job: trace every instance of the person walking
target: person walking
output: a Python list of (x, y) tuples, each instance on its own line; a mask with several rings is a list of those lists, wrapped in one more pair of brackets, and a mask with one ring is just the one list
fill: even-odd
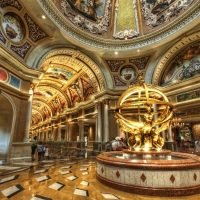
[(49, 160), (49, 156), (48, 151), (49, 151), (48, 146), (45, 146), (45, 153), (44, 154), (45, 160)]
[(32, 139), (31, 152), (31, 157), (33, 162), (35, 160), (34, 155), (35, 157), (35, 153), (37, 146), (37, 136), (36, 136)]
[(38, 157), (38, 161), (41, 161), (42, 154), (43, 152), (42, 143), (40, 141), (38, 145), (37, 144)]

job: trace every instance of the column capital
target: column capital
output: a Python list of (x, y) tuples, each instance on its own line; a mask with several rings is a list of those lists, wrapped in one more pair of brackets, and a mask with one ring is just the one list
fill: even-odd
[(100, 101), (99, 101), (95, 103), (98, 107), (100, 107), (102, 102)]
[(105, 105), (109, 105), (109, 99), (104, 99), (103, 102)]

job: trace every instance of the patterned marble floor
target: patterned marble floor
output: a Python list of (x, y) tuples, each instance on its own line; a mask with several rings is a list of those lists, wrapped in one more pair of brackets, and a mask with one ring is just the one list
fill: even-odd
[(35, 161), (33, 162), (22, 163), (18, 163), (7, 166), (1, 165), (0, 168), (0, 199), (3, 200), (7, 199), (20, 200), (103, 200), (110, 199), (133, 200), (180, 200), (200, 200), (200, 194), (191, 196), (181, 197), (155, 197), (138, 195), (122, 192), (108, 187), (103, 185), (97, 181), (95, 177), (96, 171), (96, 159), (80, 159), (78, 160), (50, 160), (47, 162), (44, 161), (39, 163)]

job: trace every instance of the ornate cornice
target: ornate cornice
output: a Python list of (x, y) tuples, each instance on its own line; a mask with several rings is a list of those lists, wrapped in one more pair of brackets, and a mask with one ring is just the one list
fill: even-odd
[(114, 40), (106, 40), (102, 38), (91, 35), (84, 32), (80, 32), (80, 29), (72, 25), (71, 22), (67, 21), (63, 15), (56, 7), (53, 3), (52, 0), (38, 0), (39, 3), (44, 10), (54, 22), (57, 25), (68, 35), (78, 41), (86, 45), (91, 46), (95, 48), (109, 50), (126, 50), (135, 49), (147, 46), (154, 43), (161, 41), (166, 38), (176, 33), (188, 25), (200, 16), (200, 5), (198, 0), (187, 12), (186, 12), (180, 17), (178, 18), (168, 25), (154, 32), (144, 36), (129, 40), (124, 41)]

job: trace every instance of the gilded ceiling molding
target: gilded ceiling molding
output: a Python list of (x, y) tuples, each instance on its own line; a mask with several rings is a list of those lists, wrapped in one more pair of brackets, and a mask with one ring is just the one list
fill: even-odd
[[(97, 90), (97, 91), (106, 89), (105, 88), (105, 82), (102, 73), (99, 68), (94, 61), (93, 61), (87, 56), (79, 51), (71, 49), (65, 49), (61, 50), (58, 50), (51, 53), (45, 58), (41, 66), (44, 64), (45, 65), (46, 65), (53, 61), (57, 59), (56, 56), (62, 57), (63, 58), (58, 60), (62, 60), (62, 64), (67, 66), (68, 61), (69, 62), (72, 62), (78, 65), (90, 78), (94, 86)], [(63, 56), (58, 56), (61, 55)], [(95, 77), (94, 75), (95, 73)]]
[(195, 2), (191, 8), (186, 11), (183, 15), (161, 29), (146, 35), (142, 37), (138, 37), (135, 39), (127, 40), (129, 41), (123, 40), (106, 40), (102, 38), (89, 34), (85, 32), (81, 32), (79, 28), (71, 25), (71, 22), (65, 19), (65, 18), (61, 12), (58, 12), (58, 10), (52, 1), (53, 0), (37, 0), (41, 6), (44, 10), (57, 25), (68, 35), (78, 41), (82, 43), (99, 49), (116, 50), (120, 50), (137, 49), (160, 41), (176, 33), (188, 25), (193, 21), (197, 19), (200, 15), (200, 6), (199, 1)]
[(3, 8), (9, 6), (15, 7), (16, 8), (20, 11), (22, 7), (18, 0), (0, 0), (0, 7)]
[(158, 64), (155, 70), (152, 81), (154, 85), (158, 85), (163, 71), (165, 68), (165, 67), (171, 59), (173, 57), (182, 49), (191, 43), (200, 39), (200, 32), (198, 32), (191, 35), (187, 36), (186, 36), (174, 45), (163, 55)]

